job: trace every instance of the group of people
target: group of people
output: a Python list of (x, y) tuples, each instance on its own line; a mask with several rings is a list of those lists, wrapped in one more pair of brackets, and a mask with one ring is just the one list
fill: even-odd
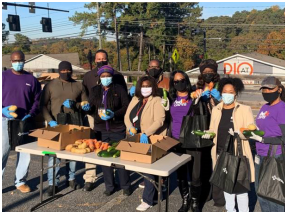
[[(206, 150), (199, 149), (183, 148), (181, 143), (169, 151), (191, 155), (191, 161), (177, 170), (177, 181), (183, 203), (178, 212), (200, 211), (199, 205), (202, 189), (202, 166), (209, 166), (214, 169), (219, 154), (224, 148), (228, 136), (238, 133), (242, 141), (243, 154), (248, 158), (250, 166), (251, 180), (258, 187), (259, 170), (263, 160), (266, 156), (270, 145), (280, 145), (282, 140), (285, 142), (285, 88), (277, 78), (270, 76), (263, 80), (260, 89), (264, 99), (267, 103), (262, 107), (254, 122), (251, 107), (241, 104), (237, 100), (238, 96), (244, 89), (244, 85), (240, 78), (221, 78), (217, 72), (218, 66), (214, 60), (210, 59), (202, 61), (199, 67), (200, 71), (196, 85), (191, 85), (189, 78), (184, 71), (175, 71), (171, 73), (170, 78), (163, 76), (163, 71), (159, 60), (151, 60), (145, 75), (138, 80), (136, 86), (133, 86), (128, 90), (123, 76), (109, 65), (107, 52), (103, 50), (98, 50), (95, 55), (96, 68), (86, 73), (81, 83), (72, 79), (72, 64), (63, 60), (59, 65), (59, 77), (46, 84), (42, 92), (39, 82), (30, 74), (24, 70), (25, 55), (21, 51), (17, 51), (11, 54), (12, 69), (2, 72), (2, 152), (2, 177), (9, 154), (9, 142), (7, 124), (8, 120), (13, 119), (9, 108), (12, 104), (17, 106), (18, 119), (24, 120), (35, 117), (40, 111), (51, 128), (58, 125), (57, 116), (62, 110), (66, 113), (72, 113), (81, 110), (94, 133), (94, 138), (110, 143), (124, 139), (129, 134), (140, 133), (140, 143), (149, 143), (149, 136), (154, 134), (167, 135), (179, 141), (182, 126), (182, 121), (185, 116), (193, 116), (199, 114), (198, 103), (203, 106), (210, 122), (209, 131), (217, 135), (213, 138), (208, 134), (203, 135), (202, 139), (214, 139), (211, 151), (212, 164), (205, 164), (201, 153)], [(239, 212), (249, 212), (249, 202), (248, 193), (236, 194), (230, 194), (212, 185), (212, 196), (215, 206), (220, 207), (225, 206), (228, 212), (236, 211), (236, 199)], [(30, 189), (26, 182), (30, 160), (30, 155), (25, 153), (17, 153), (17, 161), (15, 185), (20, 192), (29, 192)], [(156, 191), (152, 183), (145, 178), (139, 186), (144, 189), (141, 203), (136, 209), (140, 211), (146, 211), (154, 205), (154, 199)], [(101, 166), (106, 189), (104, 195), (109, 196), (115, 192), (116, 186), (113, 167)], [(86, 163), (85, 184), (82, 190), (89, 191), (95, 188), (95, 183), (97, 179), (96, 165)], [(132, 194), (130, 172), (122, 169), (118, 169), (119, 183), (124, 195), (128, 196)], [(76, 162), (70, 161), (66, 166), (66, 185), (78, 190), (81, 186), (75, 181)], [(258, 197), (262, 212), (284, 211), (284, 206), (275, 203), (263, 198)], [(264, 138), (253, 134), (249, 140), (238, 130), (254, 123), (261, 130), (265, 131)], [(48, 169), (48, 176), (49, 186), (47, 193), (50, 197), (53, 193), (53, 180), (52, 169)], [(256, 142), (256, 151), (255, 160), (250, 147), (250, 139)], [(59, 176), (59, 167), (56, 167), (56, 192), (58, 192)], [(281, 156), (282, 150), (277, 147), (276, 157)], [(49, 158), (47, 166), (52, 166), (54, 158)], [(164, 98), (164, 90), (168, 90), (168, 98)], [(151, 179), (155, 180), (156, 176), (146, 175)], [(210, 83), (219, 85), (210, 88)], [(101, 113), (102, 109), (108, 113)], [(57, 159), (58, 164), (61, 159)]]

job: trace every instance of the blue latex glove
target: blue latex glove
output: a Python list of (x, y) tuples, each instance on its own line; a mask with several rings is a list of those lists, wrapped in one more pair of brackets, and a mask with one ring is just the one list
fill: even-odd
[(137, 87), (133, 86), (130, 88), (130, 96), (134, 96), (136, 88)]
[(85, 111), (89, 111), (90, 109), (90, 104), (88, 103), (84, 105), (83, 104), (82, 109)]
[(75, 103), (75, 101), (68, 99), (66, 99), (63, 104), (66, 108), (72, 108), (72, 107)]
[(203, 101), (207, 101), (210, 97), (210, 93), (212, 93), (208, 90), (207, 90), (203, 92), (201, 97)]
[(31, 115), (29, 114), (25, 116), (24, 117), (22, 120), (23, 121), (31, 117)]
[(106, 112), (104, 116), (101, 116), (101, 119), (106, 121), (113, 118), (114, 116), (114, 112), (112, 112), (112, 111), (108, 109), (105, 111), (110, 113), (107, 115)]
[[(134, 132), (133, 134), (130, 130), (132, 130), (130, 129), (135, 127), (133, 127), (132, 126), (129, 130), (130, 135), (133, 136), (134, 136)], [(136, 130), (138, 129), (136, 128), (135, 128)]]
[(216, 100), (220, 101), (221, 100), (221, 96), (219, 91), (216, 89), (212, 89), (211, 93), (210, 93)]
[(140, 143), (143, 143), (148, 144), (148, 136), (147, 135), (143, 133), (140, 138)]
[(52, 120), (53, 121), (51, 121), (48, 123), (50, 127), (55, 127), (59, 124), (57, 122)]
[(12, 112), (16, 112), (14, 111), (9, 111), (9, 107), (11, 107), (11, 105), (3, 108), (2, 109), (2, 113), (5, 117), (10, 118), (15, 118), (9, 114)]

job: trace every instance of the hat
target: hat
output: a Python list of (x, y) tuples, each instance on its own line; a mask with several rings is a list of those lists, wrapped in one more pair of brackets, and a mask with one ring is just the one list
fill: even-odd
[(111, 73), (109, 74), (114, 75), (114, 70), (111, 66), (107, 65), (105, 65), (99, 68), (97, 73), (99, 77), (101, 74), (106, 72), (107, 73)]
[(58, 68), (59, 72), (62, 70), (68, 70), (72, 71), (72, 66), (70, 62), (66, 61), (62, 61), (61, 63), (60, 61)]
[(261, 84), (260, 90), (264, 88), (274, 89), (275, 87), (280, 85), (281, 84), (279, 80), (273, 76), (269, 76), (265, 78), (264, 78)]

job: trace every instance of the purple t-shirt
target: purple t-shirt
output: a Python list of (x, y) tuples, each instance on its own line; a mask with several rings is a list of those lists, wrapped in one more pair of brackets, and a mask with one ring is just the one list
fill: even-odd
[[(18, 107), (16, 111), (18, 115), (17, 119), (22, 119), (25, 115), (30, 114), (35, 117), (38, 111), (39, 102), (41, 91), (41, 86), (37, 79), (31, 74), (25, 71), (23, 74), (19, 75), (14, 74), (11, 69), (6, 71), (2, 72), (2, 108), (12, 105), (16, 105)], [(2, 116), (3, 118), (3, 113)]]
[(180, 97), (178, 96), (171, 106), (170, 111), (172, 118), (172, 131), (171, 131), (173, 139), (174, 138), (179, 139), (181, 126), (183, 118), (183, 117), (187, 115), (189, 109), (192, 102), (192, 100), (187, 98), (189, 97), (188, 96)]
[[(271, 106), (267, 104), (263, 105), (256, 119), (256, 124), (261, 131), (262, 129), (265, 133), (264, 137), (273, 137), (282, 136), (282, 134), (281, 130), (279, 126), (281, 124), (285, 124), (285, 102), (281, 101), (275, 105)], [(261, 156), (267, 156), (268, 151), (269, 147), (269, 144), (265, 144), (258, 142), (256, 142), (256, 146), (257, 154)], [(278, 155), (281, 154), (281, 146), (278, 146), (276, 154)]]

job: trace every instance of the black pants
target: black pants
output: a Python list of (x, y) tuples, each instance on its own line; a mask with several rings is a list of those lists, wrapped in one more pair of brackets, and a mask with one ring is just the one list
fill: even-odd
[[(125, 131), (117, 133), (111, 132), (102, 131), (100, 132), (96, 132), (96, 139), (104, 142), (119, 141), (125, 138), (127, 136), (126, 135)], [(106, 190), (111, 192), (112, 191), (115, 189), (114, 178), (114, 169), (110, 167), (106, 166), (102, 166), (102, 168)], [(130, 178), (130, 172), (126, 170), (122, 169), (118, 169), (119, 180), (120, 186), (123, 189), (129, 189), (131, 185)]]

